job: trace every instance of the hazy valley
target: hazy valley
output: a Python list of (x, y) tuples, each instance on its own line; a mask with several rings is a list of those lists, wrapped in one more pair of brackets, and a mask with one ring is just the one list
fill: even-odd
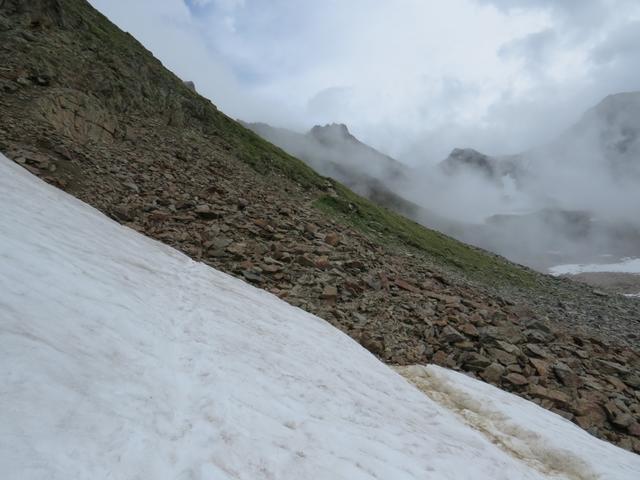
[[(640, 256), (639, 173), (640, 143), (640, 93), (624, 93), (610, 96), (584, 114), (576, 124), (549, 144), (517, 154), (505, 156), (489, 156), (472, 149), (454, 149), (447, 158), (432, 166), (412, 167), (401, 163), (363, 144), (350, 134), (344, 125), (317, 126), (305, 135), (263, 124), (249, 124), (254, 131), (293, 155), (303, 159), (321, 173), (334, 178), (371, 200), (463, 241), (502, 255), (511, 260), (545, 272), (564, 264), (608, 264)], [(633, 295), (640, 284), (630, 275), (622, 291)], [(598, 284), (615, 288), (620, 283), (597, 280)]]

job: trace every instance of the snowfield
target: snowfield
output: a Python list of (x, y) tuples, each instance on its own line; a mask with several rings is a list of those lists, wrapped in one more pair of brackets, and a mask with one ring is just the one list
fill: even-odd
[(121, 226), (81, 202), (49, 186), (0, 155), (0, 474), (4, 480), (53, 479), (174, 479), (187, 480), (262, 479), (393, 480), (416, 479), (606, 479), (637, 480), (640, 476), (640, 457), (593, 438), (565, 420), (530, 403), (458, 374), (433, 367), (414, 367), (414, 377), (431, 378), (426, 396), (342, 333), (325, 322), (247, 284), (190, 259), (175, 250)]
[(616, 273), (627, 273), (640, 275), (640, 258), (624, 258), (618, 262), (605, 264), (568, 264), (555, 266), (549, 269), (550, 274), (555, 275), (573, 275), (583, 273), (611, 272)]

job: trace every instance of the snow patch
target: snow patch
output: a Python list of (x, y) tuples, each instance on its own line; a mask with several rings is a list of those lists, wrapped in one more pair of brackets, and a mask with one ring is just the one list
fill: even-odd
[(627, 258), (615, 263), (591, 264), (570, 264), (554, 266), (549, 269), (549, 273), (556, 276), (563, 275), (573, 275), (583, 273), (595, 273), (600, 272), (621, 273), (640, 274), (640, 258)]
[[(76, 199), (50, 186), (0, 155), (0, 421), (0, 462), (3, 478), (27, 480), (107, 479), (256, 480), (285, 479), (352, 480), (473, 479), (477, 480), (571, 478), (561, 473), (550, 473), (499, 445), (441, 404), (432, 401), (342, 333), (316, 317), (120, 225)], [(605, 479), (640, 478), (640, 458), (590, 437), (583, 442), (580, 467), (599, 461), (593, 475), (606, 470)], [(529, 411), (523, 401), (498, 391), (475, 398), (473, 391), (483, 392), (480, 382), (469, 383), (469, 398), (512, 406), (513, 416)], [(559, 438), (575, 438), (573, 425), (557, 421), (552, 425)], [(523, 414), (528, 423), (549, 422), (543, 411)], [(511, 442), (531, 443), (514, 437)]]
[[(569, 421), (526, 400), (460, 373), (432, 365), (425, 366), (415, 365), (394, 368), (433, 400), (454, 412), (469, 426), (481, 432), (491, 441), (538, 471), (552, 478), (566, 478), (578, 480), (607, 479), (631, 479), (638, 475), (638, 465), (633, 455), (626, 459), (619, 457), (620, 449), (593, 437)], [(588, 450), (591, 454), (585, 455)]]

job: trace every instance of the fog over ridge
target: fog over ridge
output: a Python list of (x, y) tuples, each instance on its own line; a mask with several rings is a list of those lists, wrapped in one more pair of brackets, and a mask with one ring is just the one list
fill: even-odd
[[(199, 91), (227, 114), (255, 125), (284, 127), (279, 138), (267, 138), (304, 159), (324, 175), (333, 176), (360, 193), (391, 205), (425, 224), (542, 269), (554, 256), (580, 259), (602, 254), (636, 255), (640, 201), (638, 183), (638, 91), (640, 87), (640, 3), (634, 0), (453, 0), (446, 2), (412, 0), (400, 3), (365, 0), (338, 2), (231, 0), (181, 0), (122, 2), (90, 0), (92, 4), (137, 38), (182, 79), (195, 81)], [(354, 148), (324, 148), (305, 138), (315, 125), (344, 125), (358, 142)], [(442, 168), (463, 156), (475, 162), (483, 157), (484, 168)], [(401, 166), (389, 170), (387, 157)]]

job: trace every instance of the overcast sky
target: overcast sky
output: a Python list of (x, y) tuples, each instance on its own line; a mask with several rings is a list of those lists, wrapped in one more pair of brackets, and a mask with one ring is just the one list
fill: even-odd
[(181, 78), (195, 81), (197, 89), (231, 117), (305, 130), (318, 123), (345, 122), (356, 137), (411, 164), (441, 160), (453, 147), (473, 147), (490, 154), (515, 152), (548, 140), (607, 94), (640, 89), (640, 0), (176, 0), (89, 0), (123, 30), (129, 31)]

